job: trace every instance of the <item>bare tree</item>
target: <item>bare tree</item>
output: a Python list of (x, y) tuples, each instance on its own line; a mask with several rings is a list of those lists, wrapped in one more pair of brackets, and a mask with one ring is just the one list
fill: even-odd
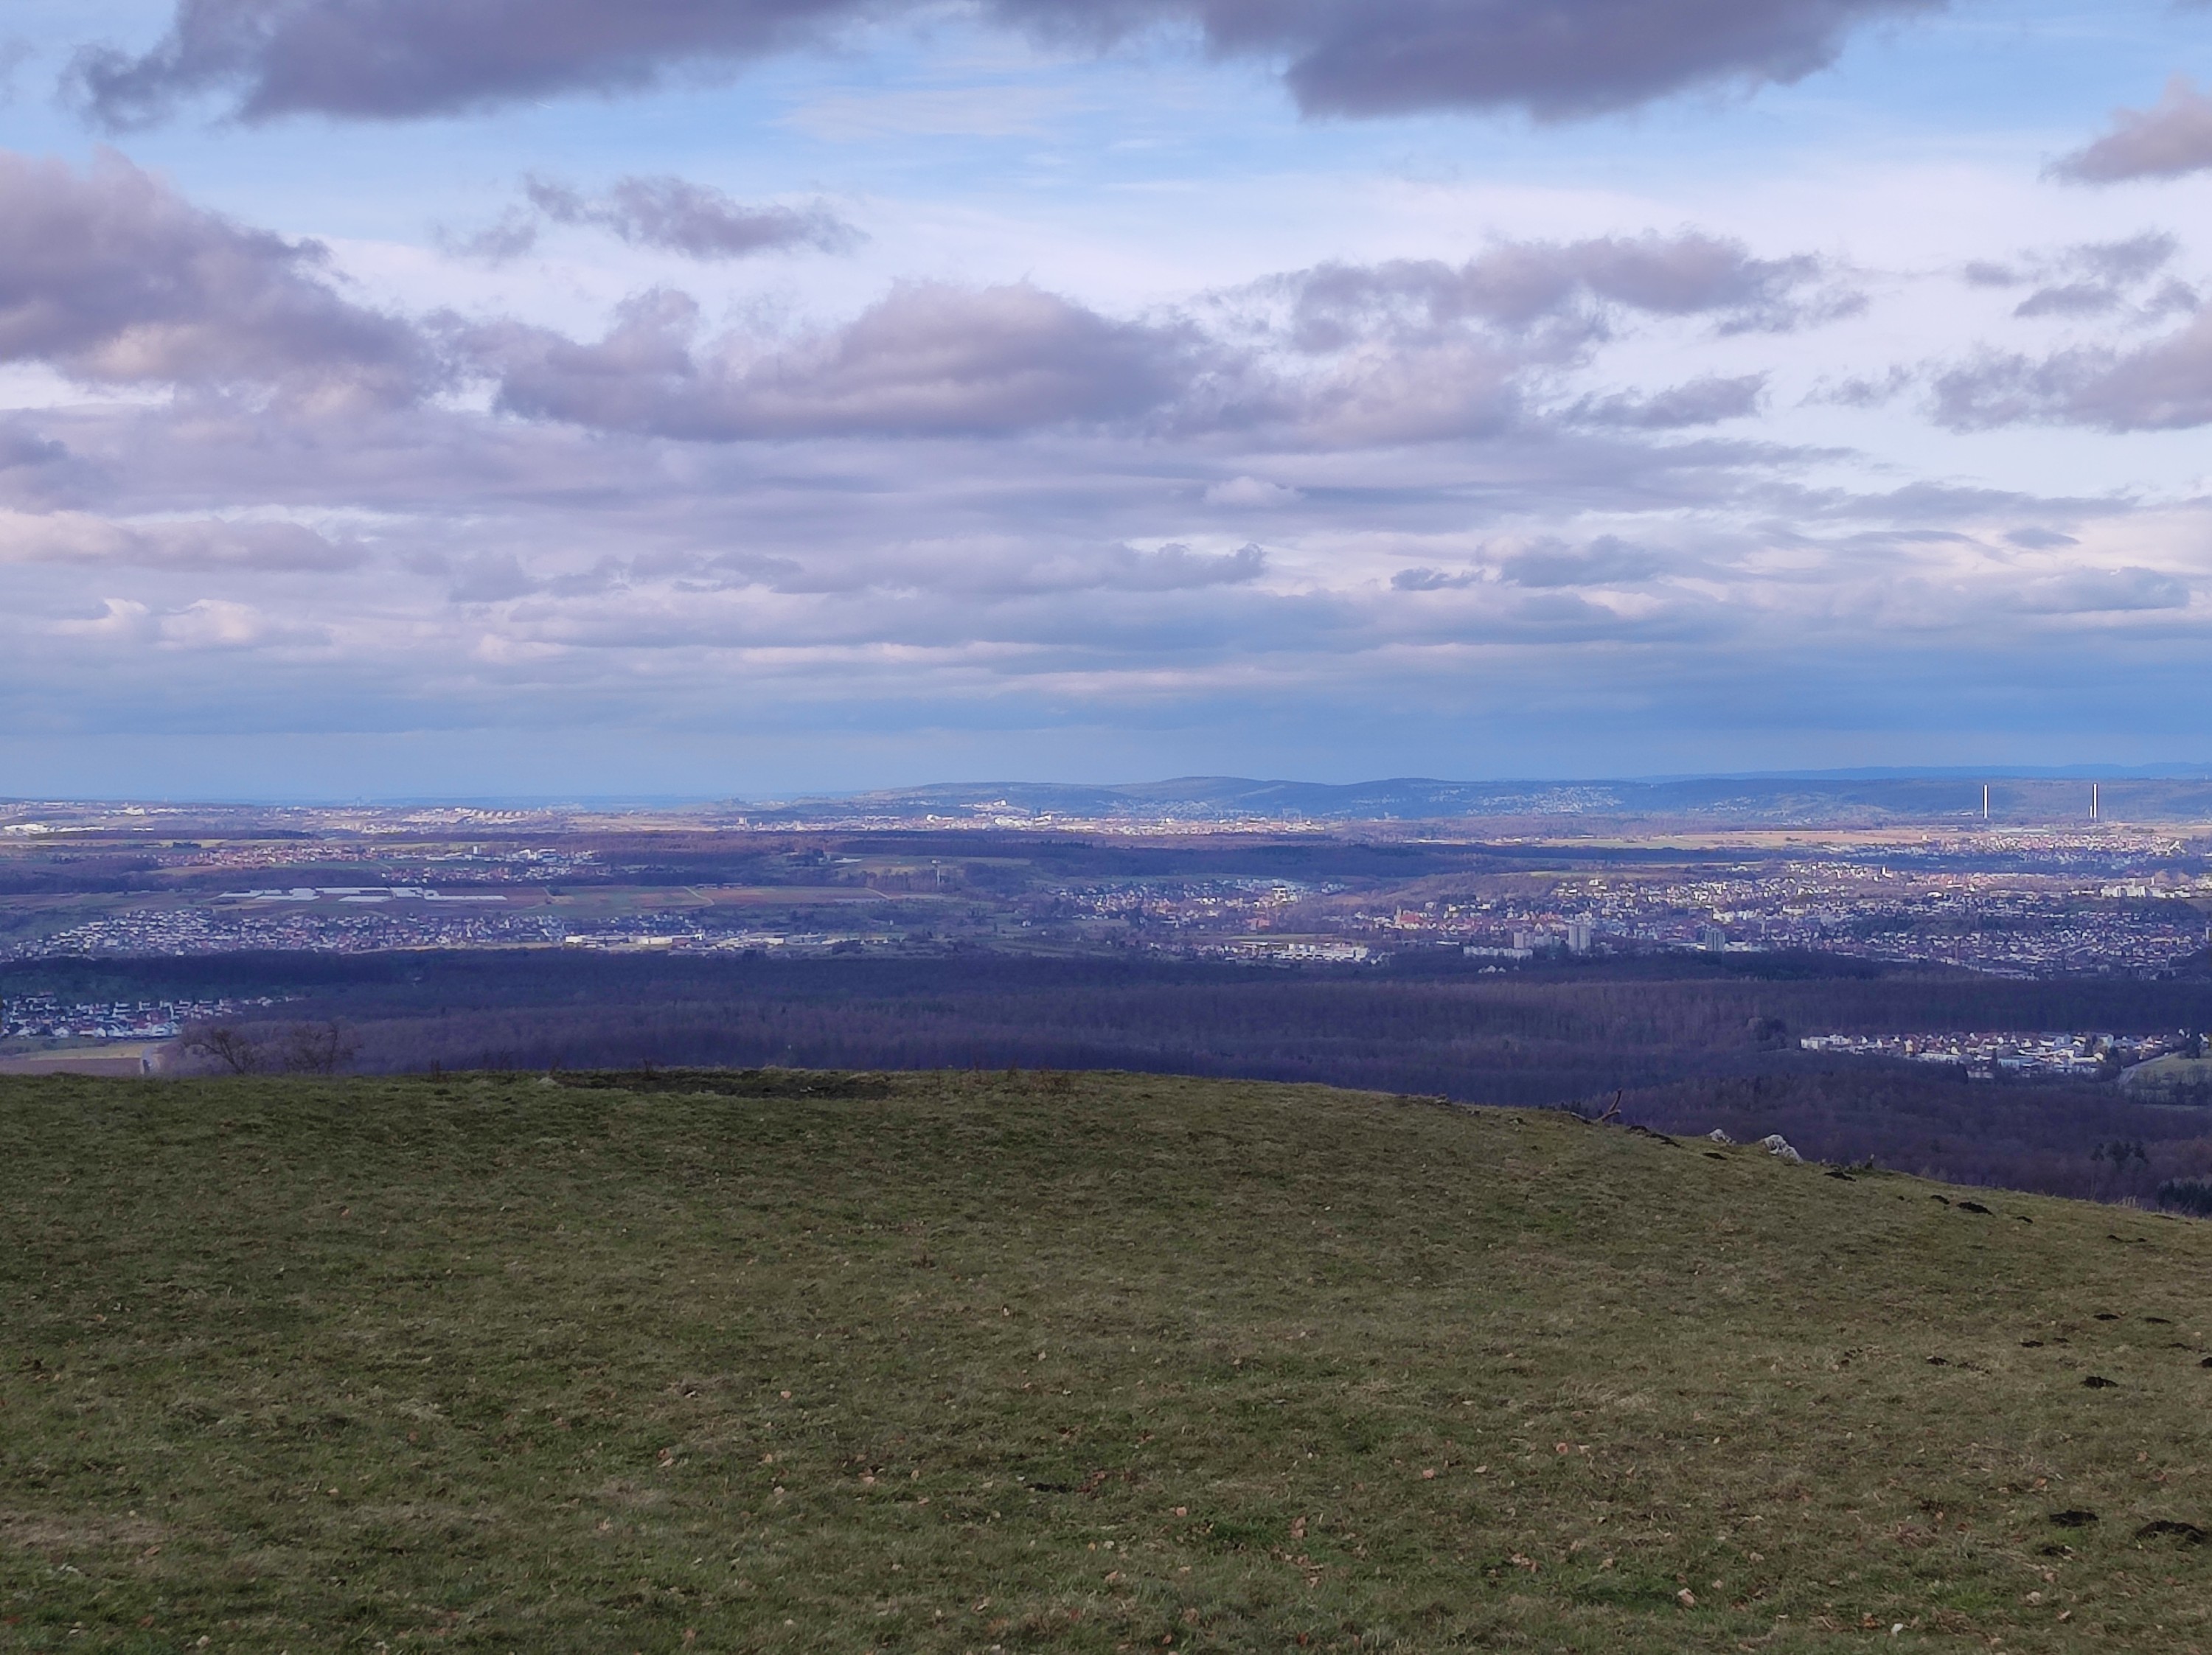
[(188, 1054), (210, 1058), (234, 1074), (260, 1073), (270, 1065), (264, 1046), (235, 1026), (224, 1024), (200, 1024), (185, 1031), (181, 1048)]
[(336, 1021), (289, 1025), (278, 1039), (279, 1066), (287, 1072), (331, 1076), (349, 1066), (361, 1047), (359, 1037), (353, 1030)]
[(186, 1031), (181, 1044), (185, 1053), (209, 1059), (229, 1073), (240, 1075), (270, 1073), (333, 1075), (349, 1066), (360, 1049), (360, 1038), (350, 1028), (336, 1021), (295, 1023), (257, 1034), (231, 1024), (202, 1024)]

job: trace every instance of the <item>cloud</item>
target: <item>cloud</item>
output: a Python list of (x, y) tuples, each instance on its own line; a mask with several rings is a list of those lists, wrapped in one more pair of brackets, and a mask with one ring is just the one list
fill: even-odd
[(1418, 592), (1462, 589), (1481, 584), (1486, 577), (1482, 570), (1469, 570), (1454, 573), (1424, 567), (1401, 568), (1393, 574), (1389, 585), (1394, 591), (1403, 592)]
[(191, 570), (231, 569), (325, 572), (353, 568), (365, 561), (359, 546), (333, 542), (302, 525), (283, 522), (203, 519), (127, 523), (77, 512), (40, 513), (0, 511), (0, 563), (112, 564)]
[(161, 618), (158, 624), (161, 642), (174, 647), (203, 650), (246, 650), (265, 645), (320, 641), (321, 629), (287, 626), (252, 605), (226, 599), (203, 598)]
[(2119, 240), (2082, 244), (2022, 261), (2033, 278), (2047, 278), (2013, 311), (2020, 318), (2114, 317), (2127, 325), (2147, 327), (2179, 314), (2195, 318), (2177, 331), (2130, 350), (2109, 343), (2074, 345), (2039, 359), (2021, 353), (1987, 349), (1933, 376), (1935, 416), (1952, 429), (1986, 429), (2022, 421), (2074, 422), (2119, 430), (2182, 427), (2212, 421), (2212, 329), (2199, 312), (2203, 300), (2194, 288), (2171, 276), (2159, 280), (2180, 248), (2176, 238), (2164, 232), (2146, 232)]
[(555, 181), (532, 177), (524, 185), (528, 208), (463, 243), (461, 251), (498, 261), (519, 256), (536, 246), (540, 222), (599, 227), (630, 245), (703, 261), (725, 261), (775, 251), (805, 248), (832, 253), (850, 252), (865, 238), (819, 200), (802, 207), (745, 204), (718, 190), (670, 176), (620, 178), (603, 196), (591, 197)]
[(1878, 377), (1871, 375), (1848, 375), (1838, 379), (1825, 379), (1804, 397), (1807, 405), (1830, 405), (1863, 409), (1885, 406), (1909, 390), (1921, 378), (1920, 370), (1901, 365), (1893, 365)]
[(2051, 176), (2067, 181), (2085, 184), (2106, 184), (2145, 179), (2170, 179), (2212, 167), (2212, 98), (2197, 89), (2186, 76), (2176, 75), (2169, 81), (2158, 104), (2148, 110), (2116, 110), (2111, 131), (2057, 161), (2048, 170)]
[(412, 396), (433, 377), (434, 367), (418, 335), (404, 323), (348, 302), (335, 290), (321, 247), (240, 227), (191, 205), (119, 156), (104, 155), (87, 172), (0, 150), (0, 361), (42, 361), (81, 381), (125, 385), (258, 385), (386, 397)]
[(2045, 286), (2020, 303), (2013, 312), (2017, 318), (2030, 318), (2045, 316), (2080, 316), (2102, 314), (2117, 308), (2122, 301), (2119, 291), (2111, 285), (2090, 282)]
[(2018, 422), (2076, 423), (2116, 431), (2187, 428), (2212, 422), (2212, 314), (2200, 315), (2183, 328), (2134, 351), (2083, 346), (2038, 360), (2017, 354), (1987, 352), (1936, 377), (1934, 413), (1940, 423), (1957, 430), (1988, 429)]
[(1250, 543), (1227, 555), (1197, 554), (1186, 545), (1171, 542), (1146, 555), (1124, 549), (1110, 567), (1109, 578), (1099, 582), (1127, 590), (1162, 591), (1193, 590), (1207, 586), (1243, 585), (1258, 579), (1266, 573), (1267, 561), (1263, 548)]
[(45, 629), (55, 636), (82, 638), (107, 643), (197, 651), (246, 650), (269, 645), (326, 642), (328, 634), (322, 628), (286, 624), (252, 605), (228, 599), (202, 598), (173, 611), (159, 612), (143, 602), (108, 597), (97, 616), (49, 622)]
[(1259, 509), (1285, 507), (1295, 505), (1304, 497), (1300, 490), (1250, 476), (1243, 476), (1208, 486), (1202, 495), (1206, 504), (1218, 506)]
[[(1334, 762), (1411, 716), (1429, 733), (1527, 714), (1560, 739), (1613, 725), (1557, 709), (1615, 707), (1625, 744), (1763, 719), (1790, 733), (1881, 700), (1966, 688), (2026, 722), (2063, 709), (2054, 682), (2126, 701), (2107, 729), (2185, 701), (2203, 630), (2192, 590), (2212, 513), (2178, 484), (2087, 499), (2098, 472), (2051, 476), (2047, 498), (1929, 475), (1914, 419), (1903, 403), (1873, 456), (1700, 429), (1828, 372), (1881, 374), (1862, 332), (1778, 343), (1761, 327), (1805, 326), (1850, 297), (1851, 270), (1685, 233), (1490, 244), (1447, 259), (1326, 266), (1122, 312), (1027, 285), (894, 287), (810, 327), (724, 320), (681, 294), (652, 293), (573, 336), (495, 314), (398, 324), (408, 349), (479, 376), (454, 397), (399, 395), (307, 421), (283, 397), (216, 394), (191, 380), (106, 379), (56, 398), (38, 373), (19, 375), (43, 405), (0, 421), (0, 553), (15, 600), (0, 620), (19, 670), (0, 686), (10, 713), (100, 727), (443, 729), (489, 756), (556, 749), (491, 735), (524, 723), (578, 733), (546, 767), (626, 762), (661, 733), (672, 752), (744, 704), (757, 727), (861, 767), (920, 729), (1121, 728), (1170, 715), (1195, 729), (1301, 727), (1343, 714)], [(2012, 255), (2010, 288), (1970, 295), (1948, 275), (1913, 290), (2002, 313), (2042, 286), (2121, 283), (2103, 354), (1970, 360), (2026, 418), (2096, 420), (2136, 356), (2179, 349), (2179, 322), (2124, 334), (2179, 262), (2154, 235)], [(57, 279), (38, 349), (86, 350), (137, 322), (70, 322), (97, 284)], [(349, 292), (320, 260), (218, 219), (273, 275), (340, 306)], [(183, 312), (212, 330), (258, 326), (251, 282), (203, 288)], [(364, 372), (341, 353), (316, 373)]]
[[(1638, 325), (1695, 318), (1716, 334), (1784, 330), (1855, 308), (1859, 298), (1817, 258), (1758, 258), (1739, 243), (1694, 232), (1562, 242), (1500, 242), (1461, 264), (1428, 259), (1318, 265), (1217, 295), (1194, 313), (1213, 345), (1172, 421), (1188, 433), (1271, 432), (1303, 448), (1426, 443), (1530, 430), (1546, 423), (1539, 395), (1560, 372), (1583, 366), (1607, 343)], [(1655, 428), (1726, 418), (1756, 387), (1703, 380), (1650, 400), (1590, 398), (1584, 409), (1596, 423)]]
[(449, 591), (452, 601), (460, 603), (486, 603), (503, 602), (541, 591), (543, 583), (530, 575), (514, 552), (486, 553), (470, 559), (458, 574)]
[(1613, 536), (1604, 536), (1579, 549), (1547, 540), (1503, 561), (1501, 572), (1506, 582), (1524, 587), (1552, 589), (1638, 583), (1664, 572), (1667, 561), (1650, 551), (1629, 544)]
[(2079, 244), (2066, 252), (2066, 262), (2093, 272), (2106, 281), (2123, 284), (2146, 281), (2169, 263), (2179, 250), (2178, 239), (2169, 233), (2146, 231), (2128, 238), (2107, 242)]
[[(1542, 119), (1559, 119), (1628, 108), (1694, 87), (1796, 81), (1832, 63), (1848, 33), (1870, 21), (1934, 10), (1941, 0), (1553, 0), (1540, 5), (1519, 0), (1168, 0), (1141, 9), (1177, 16), (1195, 14), (1214, 50), (1286, 60), (1285, 81), (1307, 114), (1380, 117), (1421, 110), (1519, 107)], [(1010, 9), (1053, 14), (1090, 8), (1085, 0), (1010, 0)]]
[(2197, 295), (2185, 284), (2170, 278), (2156, 293), (2138, 300), (2135, 291), (2160, 273), (2180, 252), (2178, 239), (2165, 231), (2148, 231), (2112, 241), (2079, 244), (2053, 252), (2024, 254), (2011, 262), (1969, 261), (1960, 273), (1971, 288), (2001, 288), (2038, 283), (2036, 289), (2015, 306), (2014, 314), (2021, 318), (2083, 317), (2112, 313), (2132, 304), (2138, 321), (2195, 308)]
[(2110, 570), (2079, 570), (2027, 581), (2013, 591), (2008, 606), (2029, 614), (2093, 614), (2186, 609), (2191, 598), (2188, 585), (2172, 575), (2145, 567), (2126, 567)]
[(64, 444), (33, 433), (12, 421), (0, 425), (0, 472), (48, 467), (62, 463), (69, 458), (69, 452)]
[(251, 123), (305, 112), (350, 118), (399, 119), (452, 113), (562, 93), (635, 91), (653, 85), (670, 70), (693, 64), (742, 61), (819, 41), (826, 32), (872, 9), (856, 0), (179, 0), (167, 33), (140, 57), (105, 46), (81, 52), (73, 75), (88, 109), (109, 126), (125, 129), (164, 118), (180, 100), (217, 89), (234, 94), (238, 117)]
[(1382, 327), (1437, 329), (1472, 320), (1516, 331), (1570, 321), (1582, 332), (1602, 332), (1605, 312), (1618, 310), (1672, 317), (1710, 316), (1722, 332), (1781, 331), (1852, 311), (1860, 302), (1856, 292), (1832, 288), (1807, 292), (1832, 276), (1825, 263), (1809, 255), (1762, 260), (1735, 240), (1687, 231), (1671, 235), (1617, 236), (1565, 242), (1502, 243), (1457, 266), (1434, 260), (1398, 260), (1375, 265), (1327, 264), (1283, 280), (1295, 288), (1297, 339), (1309, 350), (1334, 349), (1356, 335)]
[[(821, 44), (860, 22), (927, 17), (926, 0), (179, 0), (166, 35), (143, 55), (101, 46), (80, 52), (72, 74), (80, 96), (94, 117), (118, 129), (164, 118), (183, 100), (219, 91), (247, 122), (308, 112), (350, 118), (398, 119), (450, 113), (556, 94), (636, 92), (682, 69), (733, 64)], [(1212, 52), (1278, 62), (1297, 105), (1310, 115), (1390, 116), (1419, 110), (1520, 108), (1550, 120), (1624, 109), (1695, 87), (1795, 81), (1829, 64), (1855, 29), (1937, 9), (1942, 0), (989, 0), (985, 13), (1035, 31), (1103, 42), (1157, 25), (1197, 28)]]
[(110, 597), (103, 600), (100, 615), (86, 619), (65, 619), (50, 623), (46, 630), (56, 635), (126, 642), (153, 642), (158, 636), (158, 627), (149, 606), (134, 600)]
[(1708, 376), (1646, 396), (1625, 393), (1583, 399), (1570, 410), (1568, 417), (1578, 423), (1637, 429), (1667, 430), (1700, 426), (1749, 415), (1758, 412), (1768, 376), (1761, 373), (1730, 378)]
[(481, 330), (471, 345), (498, 377), (500, 405), (513, 413), (596, 427), (708, 440), (772, 440), (813, 436), (979, 434), (1129, 419), (1157, 408), (1180, 390), (1179, 360), (1188, 343), (1174, 330), (1115, 321), (1025, 283), (978, 289), (918, 282), (902, 286), (840, 330), (767, 348), (731, 335), (697, 346), (699, 309), (687, 295), (660, 290), (630, 302), (605, 340), (583, 345), (542, 330), (513, 326)]

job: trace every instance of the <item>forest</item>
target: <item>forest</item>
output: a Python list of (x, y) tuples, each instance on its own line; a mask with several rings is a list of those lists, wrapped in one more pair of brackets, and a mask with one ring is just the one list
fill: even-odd
[(1486, 976), (1452, 952), (1403, 955), (1381, 967), (1286, 967), (1172, 960), (1028, 959), (978, 951), (924, 958), (708, 958), (538, 951), (357, 955), (236, 955), (197, 960), (40, 962), (0, 973), (0, 992), (48, 991), (87, 1000), (174, 994), (286, 997), (245, 1032), (276, 1050), (312, 1025), (343, 1026), (339, 1051), (362, 1072), (564, 1070), (682, 1065), (859, 1070), (1111, 1070), (1322, 1083), (1481, 1103), (1602, 1112), (1618, 1098), (1622, 1118), (1672, 1134), (1722, 1130), (1741, 1141), (1778, 1131), (1808, 1156), (2071, 1195), (2154, 1201), (2160, 1187), (2212, 1173), (2212, 1108), (2136, 1097), (2112, 1085), (1969, 1082), (1957, 1069), (1802, 1051), (1804, 1034), (2041, 1029), (2143, 1033), (2212, 1028), (2212, 979), (2012, 981), (1962, 973), (1907, 972), (1811, 955), (1590, 962)]

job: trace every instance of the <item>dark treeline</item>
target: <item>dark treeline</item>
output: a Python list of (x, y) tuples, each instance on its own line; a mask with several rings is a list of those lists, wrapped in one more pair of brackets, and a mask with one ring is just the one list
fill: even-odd
[(2088, 1196), (2143, 1196), (2165, 1181), (2212, 1171), (2212, 1112), (2138, 1102), (2108, 1087), (1975, 1084), (1916, 1066), (1805, 1053), (1803, 1034), (2039, 1028), (2151, 1032), (2212, 1028), (2212, 981), (2011, 981), (1956, 973), (1905, 973), (1813, 957), (1617, 961), (1482, 976), (1454, 955), (1412, 955), (1390, 967), (1303, 970), (1141, 959), (1035, 959), (980, 953), (904, 958), (693, 958), (537, 950), (508, 953), (242, 955), (193, 961), (46, 962), (0, 973), (0, 992), (40, 989), (74, 998), (289, 996), (246, 1023), (343, 1020), (363, 1070), (586, 1069), (678, 1065), (846, 1069), (999, 1068), (1115, 1069), (1318, 1082), (1516, 1106), (1578, 1105), (1626, 1092), (1628, 1116), (1669, 1131), (1781, 1132), (1809, 1155)]
[(1931, 1074), (1900, 1064), (1877, 1064), (1874, 1069), (1692, 1081), (1631, 1093), (1622, 1100), (1624, 1118), (1668, 1133), (1699, 1135), (1717, 1128), (1741, 1143), (1778, 1133), (1808, 1158), (1843, 1163), (1869, 1158), (1884, 1167), (1952, 1181), (2002, 1185), (2096, 1199), (2157, 1202), (2162, 1186), (2212, 1173), (2212, 1109), (2145, 1102), (2111, 1086), (1972, 1083), (1954, 1073)]

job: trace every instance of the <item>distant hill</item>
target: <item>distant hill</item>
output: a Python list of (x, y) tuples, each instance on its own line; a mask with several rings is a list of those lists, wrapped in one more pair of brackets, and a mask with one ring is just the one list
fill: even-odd
[(948, 784), (748, 807), (756, 820), (915, 820), (933, 815), (965, 822), (1043, 818), (1287, 821), (1425, 821), (1480, 818), (1569, 818), (1784, 825), (1962, 824), (1980, 820), (1987, 784), (1991, 821), (2022, 824), (2083, 823), (2088, 820), (2094, 780), (2102, 819), (2152, 822), (2212, 821), (2212, 767), (2185, 775), (2105, 774), (2067, 776), (1958, 773), (1693, 778), (1644, 780), (1456, 782), (1416, 778), (1340, 785), (1204, 776), (1113, 786), (1019, 783)]
[(963, 1651), (1606, 1650), (2185, 1649), (2204, 1643), (2212, 1588), (2203, 1410), (2212, 1385), (2203, 1306), (2212, 1228), (2188, 1220), (1782, 1161), (1758, 1148), (1319, 1088), (1115, 1076), (657, 1071), (331, 1082), (1, 1080), (0, 1610), (9, 1649)]

